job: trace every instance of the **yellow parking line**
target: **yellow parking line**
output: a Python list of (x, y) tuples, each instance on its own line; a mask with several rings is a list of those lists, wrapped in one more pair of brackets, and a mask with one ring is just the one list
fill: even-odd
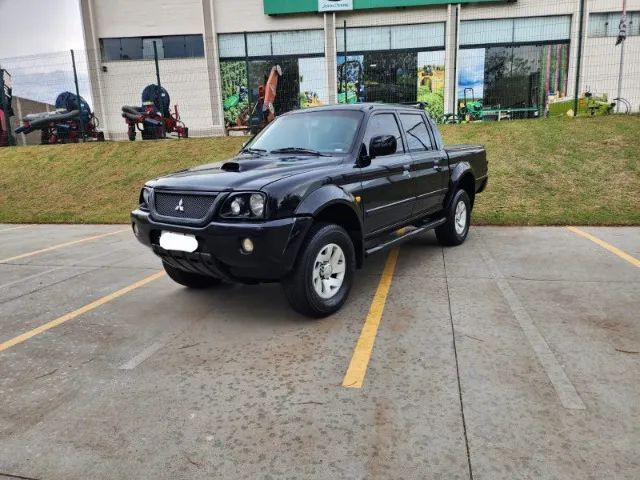
[(129, 231), (129, 228), (107, 233), (84, 238), (56, 245), (42, 249), (30, 252), (7, 258), (0, 259), (0, 263), (4, 263), (14, 261), (28, 257), (74, 245), (85, 242), (91, 241)]
[(22, 226), (11, 227), (3, 229), (0, 230), (0, 233), (12, 231), (27, 228), (31, 226), (32, 225), (20, 225)]
[(71, 312), (11, 339), (0, 344), (0, 352), (4, 351), (33, 337), (49, 330), (77, 317), (101, 306), (126, 294), (132, 291), (150, 283), (164, 276), (166, 274), (162, 271), (149, 276), (139, 281), (101, 298), (76, 310)]
[(353, 353), (351, 361), (342, 383), (342, 387), (353, 388), (361, 388), (365, 377), (378, 329), (383, 313), (395, 270), (399, 253), (399, 248), (394, 248), (389, 254), (381, 277), (364, 325)]
[(571, 231), (593, 242), (635, 266), (640, 268), (640, 260), (632, 256), (620, 249), (608, 243), (603, 240), (580, 229), (576, 227), (566, 227)]

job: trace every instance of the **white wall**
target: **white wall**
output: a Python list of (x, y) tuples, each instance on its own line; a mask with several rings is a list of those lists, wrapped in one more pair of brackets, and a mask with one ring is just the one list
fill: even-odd
[(325, 26), (323, 14), (318, 13), (294, 15), (269, 16), (264, 14), (263, 0), (215, 0), (214, 4), (215, 12), (215, 30), (219, 33), (237, 33), (241, 32), (307, 29), (321, 29)]
[[(602, 37), (600, 38), (588, 38), (585, 46), (585, 50), (582, 85), (583, 89), (582, 93), (589, 88), (594, 95), (607, 94), (610, 101), (617, 97), (621, 46), (615, 46), (616, 37)], [(625, 56), (621, 97), (631, 102), (633, 111), (637, 112), (640, 108), (640, 62), (640, 36), (627, 37), (625, 44)]]
[(167, 0), (93, 0), (92, 4), (96, 21), (96, 34), (98, 38), (189, 34), (204, 33), (204, 23), (201, 0), (180, 0), (179, 2)]

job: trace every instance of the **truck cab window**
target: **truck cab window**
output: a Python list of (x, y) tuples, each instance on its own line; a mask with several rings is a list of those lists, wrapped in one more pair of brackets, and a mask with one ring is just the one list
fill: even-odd
[(414, 152), (419, 151), (432, 150), (434, 147), (427, 128), (421, 115), (417, 114), (401, 114), (400, 116), (407, 138), (409, 150)]
[(381, 114), (377, 114), (370, 118), (363, 141), (368, 151), (368, 149), (371, 139), (376, 136), (387, 135), (392, 135), (396, 137), (397, 143), (397, 148), (396, 153), (404, 153), (403, 140), (395, 116), (391, 113), (383, 113)]

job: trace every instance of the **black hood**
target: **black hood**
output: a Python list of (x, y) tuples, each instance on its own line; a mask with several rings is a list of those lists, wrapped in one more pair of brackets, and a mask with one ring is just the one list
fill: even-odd
[(279, 155), (251, 156), (241, 155), (231, 160), (203, 165), (158, 178), (150, 184), (155, 188), (179, 190), (222, 191), (239, 190), (260, 190), (267, 185), (290, 176), (341, 163), (345, 157), (330, 157)]

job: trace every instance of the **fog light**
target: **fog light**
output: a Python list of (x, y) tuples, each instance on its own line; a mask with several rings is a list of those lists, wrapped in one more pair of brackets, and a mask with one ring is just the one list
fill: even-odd
[(244, 252), (248, 253), (252, 253), (254, 250), (254, 246), (253, 242), (250, 238), (246, 238), (242, 240), (242, 248)]

